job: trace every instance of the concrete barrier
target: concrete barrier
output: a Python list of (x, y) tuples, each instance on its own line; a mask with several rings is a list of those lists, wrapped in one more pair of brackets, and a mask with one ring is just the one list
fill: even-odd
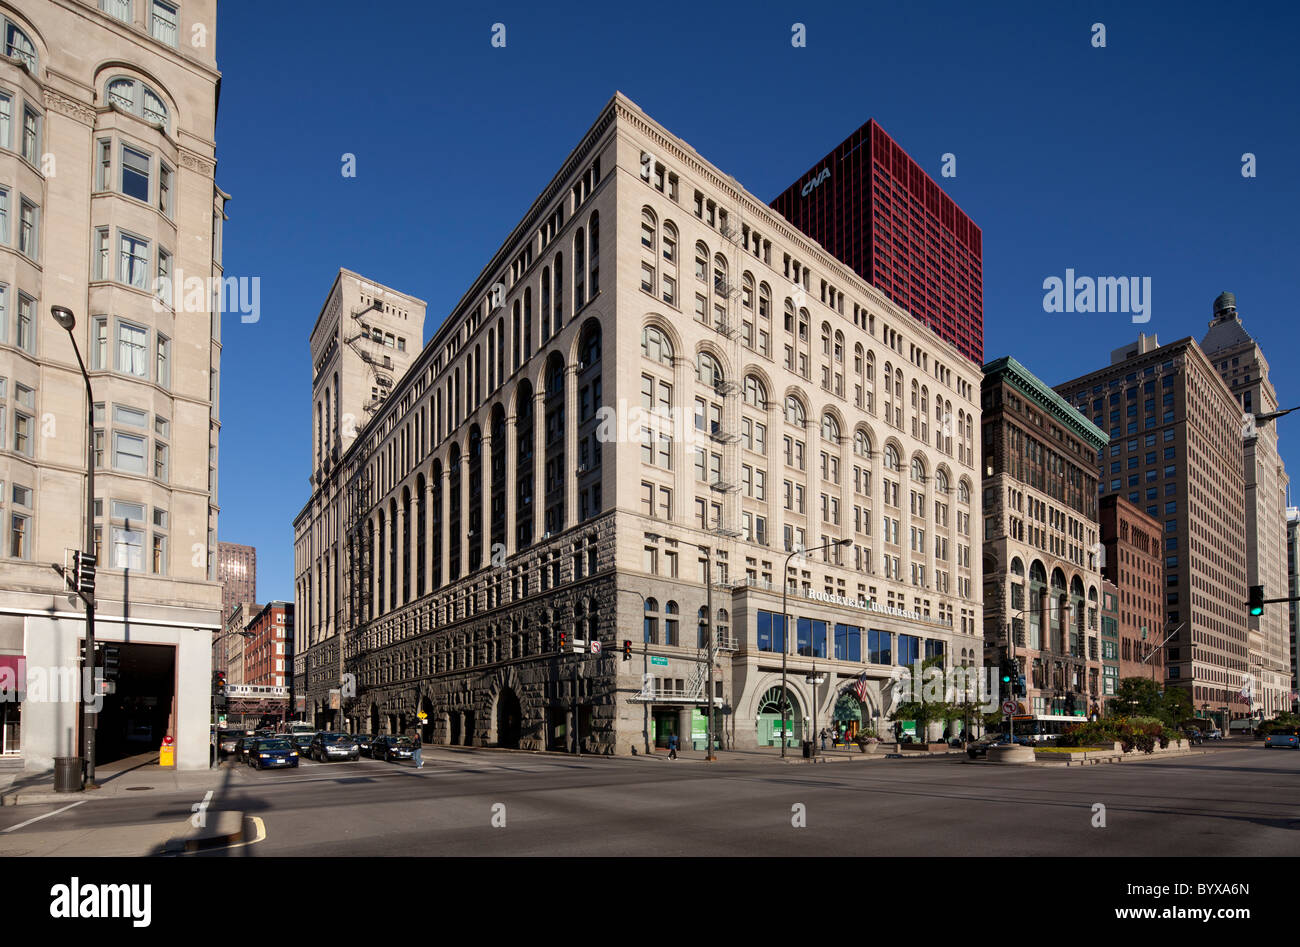
[(1019, 745), (996, 745), (989, 748), (988, 755), (989, 762), (1004, 763), (1013, 763), (1022, 764), (1035, 762), (1035, 756), (1033, 748)]

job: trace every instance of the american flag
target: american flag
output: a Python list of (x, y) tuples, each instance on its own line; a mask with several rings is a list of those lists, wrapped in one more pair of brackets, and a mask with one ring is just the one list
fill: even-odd
[(865, 703), (867, 690), (867, 675), (863, 673), (856, 682), (853, 689), (859, 701)]

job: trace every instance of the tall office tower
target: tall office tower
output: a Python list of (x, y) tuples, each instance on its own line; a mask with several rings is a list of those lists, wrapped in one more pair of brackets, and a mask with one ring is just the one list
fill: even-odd
[(222, 586), (222, 599), (223, 619), (237, 603), (256, 601), (256, 572), (257, 564), (255, 547), (219, 541), (218, 548), (217, 577)]
[[(352, 615), (367, 613), (374, 578), (372, 557), (382, 549), (378, 538), (358, 527), (363, 511), (373, 510), (378, 498), (373, 470), (363, 466), (346, 468), (341, 462), (362, 429), (375, 430), (371, 424), (422, 349), (425, 302), (341, 268), (335, 277), (313, 327), (309, 344), (312, 374), (312, 418), (311, 498), (295, 520), (295, 566), (294, 715), (307, 715), (307, 677), (326, 690), (326, 698), (337, 701), (344, 657), (335, 637), (337, 628), (353, 625)], [(428, 442), (430, 418), (422, 415), (383, 463), (405, 463)], [(350, 582), (341, 580), (345, 556), (351, 554), (355, 565)], [(465, 384), (469, 383), (471, 367), (466, 365)], [(464, 389), (458, 384), (455, 395), (458, 400)], [(482, 370), (481, 354), (475, 366)]]
[(955, 346), (977, 366), (983, 363), (982, 231), (891, 137), (872, 119), (824, 157), (772, 202), (774, 209), (918, 320)]
[[(329, 354), (371, 320), (361, 296), (329, 301), (313, 336), (313, 429), (339, 411), (356, 413), (352, 439), (332, 421), (317, 435), (312, 498), (296, 520), (296, 689), (307, 718), (322, 725), (392, 733), (422, 723), (426, 740), (626, 754), (665, 745), (673, 733), (702, 747), (710, 705), (724, 746), (770, 745), (820, 726), (883, 728), (898, 667), (941, 653), (954, 665), (980, 662), (980, 557), (972, 554), (972, 524), (981, 522), (976, 474), (979, 368), (627, 99), (616, 93), (540, 191), (424, 347), (415, 346), (424, 305), (383, 288), (383, 334), (405, 334), (412, 362), (394, 361), (388, 395), (363, 414), (336, 384)], [(783, 635), (783, 590), (793, 619)], [(782, 696), (782, 650), (790, 668)]]
[[(1300, 508), (1287, 507), (1287, 558), (1288, 580), (1286, 595), (1292, 598), (1300, 597), (1300, 545), (1297, 541), (1300, 537)], [(1300, 603), (1291, 601), (1288, 608), (1289, 640), (1291, 655), (1291, 692), (1288, 696), (1290, 705), (1293, 710), (1300, 710), (1300, 653), (1297, 647), (1297, 629), (1300, 616)]]
[(1099, 509), (1102, 543), (1104, 547), (1103, 574), (1116, 585), (1119, 600), (1120, 678), (1145, 677), (1162, 682), (1165, 677), (1165, 650), (1159, 646), (1173, 629), (1162, 631), (1165, 608), (1165, 583), (1163, 578), (1164, 544), (1160, 521), (1118, 494), (1108, 494), (1100, 500)]
[[(96, 735), (100, 763), (174, 736), (181, 769), (207, 768), (212, 631), (220, 626), (220, 589), (216, 581), (218, 398), (220, 320), (211, 308), (221, 275), (221, 230), (227, 196), (214, 182), (218, 88), (215, 0), (102, 0), (25, 0), (0, 8), (0, 271), (0, 498), (4, 529), (0, 552), (0, 665), (21, 673), (75, 670), (85, 627), (83, 606), (50, 567), (84, 546), (86, 517), (91, 517), (98, 556), (96, 641), (114, 645), (120, 663), (115, 692), (105, 696)], [(78, 754), (81, 725), (76, 700), (0, 703), (5, 753), (21, 753), (29, 769), (51, 768), (53, 758)], [(96, 469), (92, 510), (85, 509), (87, 441)], [(50, 316), (54, 306), (70, 309), (76, 322), (70, 334)], [(90, 405), (73, 341), (89, 372)]]
[(1037, 733), (1058, 733), (1070, 718), (1100, 713), (1103, 696), (1100, 620), (1102, 605), (1095, 455), (1106, 446), (1107, 436), (1013, 358), (1003, 357), (985, 365), (982, 392), (984, 582), (986, 663), (995, 665), (1008, 656), (1016, 660), (1026, 680), (1024, 701)]
[(1240, 406), (1196, 341), (1188, 337), (1160, 347), (1155, 336), (1142, 335), (1136, 342), (1113, 351), (1110, 366), (1056, 386), (1057, 390), (1110, 435), (1110, 445), (1094, 457), (1101, 495), (1119, 494), (1163, 525), (1165, 605), (1162, 638), (1173, 633), (1165, 647), (1166, 685), (1187, 688), (1196, 708), (1217, 718), (1245, 718), (1251, 707), (1242, 692), (1249, 680), (1246, 592), (1245, 489)]
[[(1271, 420), (1256, 424), (1254, 416), (1277, 411), (1279, 404), (1262, 349), (1244, 330), (1233, 294), (1226, 291), (1215, 298), (1212, 321), (1200, 345), (1239, 403), (1243, 416), (1247, 585), (1263, 585), (1266, 598), (1280, 598), (1286, 586), (1286, 501), (1288, 478), (1278, 447), (1278, 423)], [(1252, 704), (1257, 716), (1268, 720), (1280, 709), (1290, 709), (1291, 652), (1286, 606), (1277, 604), (1266, 607), (1262, 616), (1250, 618), (1250, 666), (1256, 678)]]

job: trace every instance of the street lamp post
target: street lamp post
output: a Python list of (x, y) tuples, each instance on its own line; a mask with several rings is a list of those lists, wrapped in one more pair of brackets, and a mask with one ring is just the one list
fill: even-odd
[[(782, 687), (781, 694), (782, 716), (782, 737), (781, 756), (783, 760), (786, 756), (787, 732), (786, 714), (788, 705), (787, 678), (787, 658), (789, 641), (788, 590), (789, 586), (788, 571), (790, 560), (798, 555), (804, 555), (834, 546), (847, 546), (851, 544), (851, 539), (846, 538), (829, 541), (811, 549), (794, 549), (786, 557), (782, 572), (783, 591), (782, 596)], [(814, 701), (816, 693), (814, 688)]]
[[(76, 322), (73, 312), (68, 307), (51, 306), (51, 315), (61, 328), (67, 331), (85, 384), (87, 403), (86, 496), (84, 554), (94, 563), (95, 550), (94, 531), (94, 404), (91, 383), (73, 332)], [(82, 722), (84, 739), (84, 754), (83, 769), (86, 788), (96, 788), (94, 781), (95, 751), (94, 702), (83, 700)], [(81, 595), (85, 604), (86, 636), (86, 660), (89, 664), (91, 688), (98, 687), (95, 678), (96, 663), (94, 632), (94, 587), (88, 591), (82, 591)]]

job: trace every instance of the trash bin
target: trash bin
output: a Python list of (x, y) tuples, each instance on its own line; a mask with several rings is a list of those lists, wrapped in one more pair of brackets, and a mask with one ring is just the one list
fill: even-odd
[(812, 741), (808, 740), (804, 740), (802, 743), (802, 756), (806, 759), (811, 759), (812, 753)]
[(55, 761), (55, 781), (54, 788), (55, 792), (74, 792), (83, 790), (82, 761), (80, 757), (56, 757)]

